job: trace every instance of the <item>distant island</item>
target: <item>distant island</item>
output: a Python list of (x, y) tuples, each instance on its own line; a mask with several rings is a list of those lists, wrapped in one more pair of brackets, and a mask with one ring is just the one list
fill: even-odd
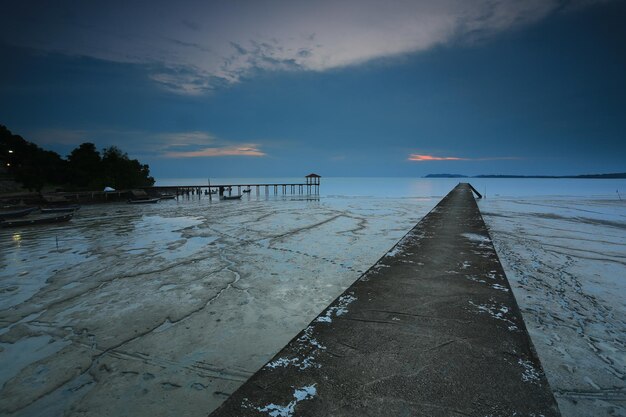
[(514, 179), (518, 178), (521, 179), (536, 179), (534, 178), (543, 179), (626, 179), (626, 173), (589, 174), (558, 176), (536, 175), (483, 175), (469, 176), (457, 174), (449, 174), (445, 173), (443, 174), (429, 174), (423, 177), (426, 178), (491, 178)]
[(467, 178), (467, 176), (466, 175), (456, 174), (449, 174), (445, 173), (443, 174), (429, 174), (424, 177), (425, 178)]

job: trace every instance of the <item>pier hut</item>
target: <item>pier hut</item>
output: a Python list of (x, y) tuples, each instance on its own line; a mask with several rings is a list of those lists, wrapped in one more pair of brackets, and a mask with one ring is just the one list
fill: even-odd
[(319, 194), (319, 189), (321, 176), (317, 174), (313, 173), (312, 173), (305, 176), (308, 194), (311, 194), (311, 190), (312, 192), (313, 190), (314, 194)]

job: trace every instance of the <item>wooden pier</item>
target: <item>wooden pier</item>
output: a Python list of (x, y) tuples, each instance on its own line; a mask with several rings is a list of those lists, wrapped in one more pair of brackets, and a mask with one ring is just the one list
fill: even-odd
[(316, 190), (311, 185), (300, 183), (278, 183), (276, 184), (226, 184), (170, 186), (155, 186), (144, 189), (150, 194), (169, 193), (179, 195), (215, 195), (219, 193), (220, 188), (224, 190), (226, 194), (230, 193), (238, 195), (249, 191), (251, 194), (259, 196), (264, 195), (319, 195), (319, 185)]
[(257, 196), (282, 195), (319, 195), (321, 176), (314, 174), (310, 174), (305, 177), (305, 183), (269, 183), (259, 184), (255, 183), (235, 184), (212, 184), (208, 183), (205, 185), (188, 185), (156, 186), (144, 188), (149, 194), (154, 195), (165, 193), (180, 195), (206, 195), (210, 197), (222, 193), (226, 195), (240, 195), (246, 191)]
[[(262, 183), (228, 184), (184, 185), (138, 187), (134, 190), (142, 190), (152, 197), (157, 197), (167, 194), (179, 196), (206, 196), (210, 199), (219, 197), (221, 192), (223, 196), (249, 194), (258, 196), (283, 195), (310, 195), (319, 196), (320, 186), (320, 176), (316, 174), (310, 174), (305, 177), (305, 183)], [(43, 195), (36, 193), (17, 193), (5, 196), (0, 201), (7, 203), (15, 203), (19, 202), (32, 205), (56, 203), (78, 203), (82, 204), (103, 203), (125, 201), (132, 197), (133, 190), (115, 190), (113, 191), (87, 191), (59, 192)]]

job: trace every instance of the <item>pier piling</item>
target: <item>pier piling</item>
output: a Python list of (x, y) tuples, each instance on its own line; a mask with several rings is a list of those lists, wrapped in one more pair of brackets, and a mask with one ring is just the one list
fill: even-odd
[(312, 194), (319, 195), (320, 177), (315, 174), (311, 174), (315, 177), (307, 176), (305, 183), (290, 183), (268, 184), (213, 184), (198, 186), (156, 186), (143, 188), (147, 193), (157, 195), (164, 192), (174, 193), (177, 195), (196, 195), (201, 196), (204, 189), (204, 195), (208, 194), (211, 200), (211, 190), (217, 190), (221, 188), (232, 191), (236, 187), (238, 196), (242, 194), (242, 190), (251, 191), (254, 187), (256, 190), (256, 195), (260, 197), (261, 191), (261, 187), (264, 187), (266, 197), (270, 195), (270, 190), (273, 190), (273, 195), (303, 194), (305, 185), (307, 188), (307, 193)]

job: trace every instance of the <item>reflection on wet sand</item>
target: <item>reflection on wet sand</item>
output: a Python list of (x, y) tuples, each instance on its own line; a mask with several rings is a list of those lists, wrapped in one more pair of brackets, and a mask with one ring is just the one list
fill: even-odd
[(326, 198), (320, 201), (281, 198), (264, 200), (248, 198), (238, 202), (211, 202), (207, 200), (167, 201), (145, 206), (111, 205), (86, 207), (68, 224), (1, 232), (0, 355), (3, 365), (0, 369), (0, 413), (19, 416), (56, 415), (206, 415), (270, 358), (329, 303), (394, 244), (436, 203), (438, 199)]

